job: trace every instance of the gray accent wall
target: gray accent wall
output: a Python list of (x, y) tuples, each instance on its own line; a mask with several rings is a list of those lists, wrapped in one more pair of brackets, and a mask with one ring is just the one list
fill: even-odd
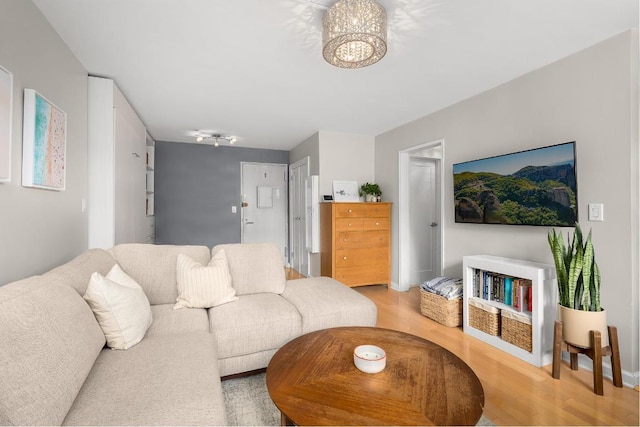
[[(157, 141), (155, 151), (155, 243), (160, 244), (182, 244), (214, 246), (223, 243), (239, 243), (241, 238), (241, 162), (289, 164), (289, 152), (285, 151), (209, 145)], [(232, 213), (231, 206), (237, 206), (237, 213)]]
[[(608, 311), (608, 323), (617, 326), (620, 340), (621, 359), (626, 381), (638, 384), (639, 298), (639, 242), (638, 65), (638, 30), (631, 30), (447, 108), (387, 132), (376, 137), (375, 176), (389, 200), (394, 202), (392, 218), (398, 218), (398, 151), (444, 138), (443, 172), (444, 182), (443, 226), (444, 230), (443, 265), (445, 275), (462, 277), (462, 257), (466, 255), (489, 254), (553, 264), (547, 240), (548, 227), (491, 225), (485, 224), (459, 224), (454, 222), (453, 181), (452, 164), (460, 162), (576, 140), (579, 216), (583, 231), (593, 230), (593, 241), (602, 276), (602, 306)], [(392, 220), (392, 280), (398, 282), (398, 223)], [(587, 212), (588, 203), (604, 203), (604, 222), (589, 222)]]
[[(0, 5), (0, 64), (13, 73), (13, 93), (11, 153), (12, 170), (10, 183), (0, 183), (0, 285), (29, 276), (42, 273), (73, 258), (88, 248), (88, 214), (81, 211), (81, 200), (87, 197), (87, 72), (31, 0), (1, 0)], [(63, 192), (21, 187), (22, 156), (23, 88), (34, 89), (67, 113), (66, 165), (66, 188)]]

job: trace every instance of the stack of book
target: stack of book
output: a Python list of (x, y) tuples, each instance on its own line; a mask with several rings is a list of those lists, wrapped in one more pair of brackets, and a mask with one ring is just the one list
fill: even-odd
[(532, 302), (532, 284), (531, 280), (508, 276), (488, 271), (478, 269), (474, 269), (473, 286), (473, 296), (489, 301), (495, 301), (513, 307), (516, 311), (523, 312), (531, 312), (533, 307)]

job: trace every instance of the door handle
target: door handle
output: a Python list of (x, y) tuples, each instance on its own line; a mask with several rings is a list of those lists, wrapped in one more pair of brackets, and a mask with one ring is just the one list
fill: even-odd
[(245, 221), (245, 224), (254, 224), (254, 222), (252, 221)]
[(438, 223), (434, 222), (433, 222), (429, 225), (432, 227), (434, 227), (438, 225)]

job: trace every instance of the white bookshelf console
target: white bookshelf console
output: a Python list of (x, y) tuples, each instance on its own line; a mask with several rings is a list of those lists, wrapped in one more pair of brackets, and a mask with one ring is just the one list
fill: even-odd
[[(551, 265), (487, 255), (463, 256), (464, 305), (463, 314), (463, 328), (465, 333), (486, 342), (527, 362), (538, 367), (552, 363), (553, 337), (554, 322), (557, 318), (557, 297), (555, 268)], [(470, 299), (476, 299), (505, 311), (519, 312), (511, 306), (488, 299), (474, 297), (474, 278), (476, 270), (493, 273), (519, 279), (527, 279), (531, 281), (532, 295), (532, 310), (520, 312), (517, 314), (529, 316), (531, 320), (531, 342), (532, 352), (527, 351), (504, 340), (499, 336), (493, 336), (470, 326), (468, 308)]]

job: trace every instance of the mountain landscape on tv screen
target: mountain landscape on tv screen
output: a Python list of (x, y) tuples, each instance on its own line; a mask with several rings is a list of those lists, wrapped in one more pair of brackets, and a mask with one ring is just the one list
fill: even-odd
[(549, 166), (526, 166), (509, 175), (502, 175), (490, 172), (462, 172), (454, 174), (455, 222), (527, 225), (573, 226), (577, 219), (576, 202), (576, 176), (573, 164), (566, 163)]

